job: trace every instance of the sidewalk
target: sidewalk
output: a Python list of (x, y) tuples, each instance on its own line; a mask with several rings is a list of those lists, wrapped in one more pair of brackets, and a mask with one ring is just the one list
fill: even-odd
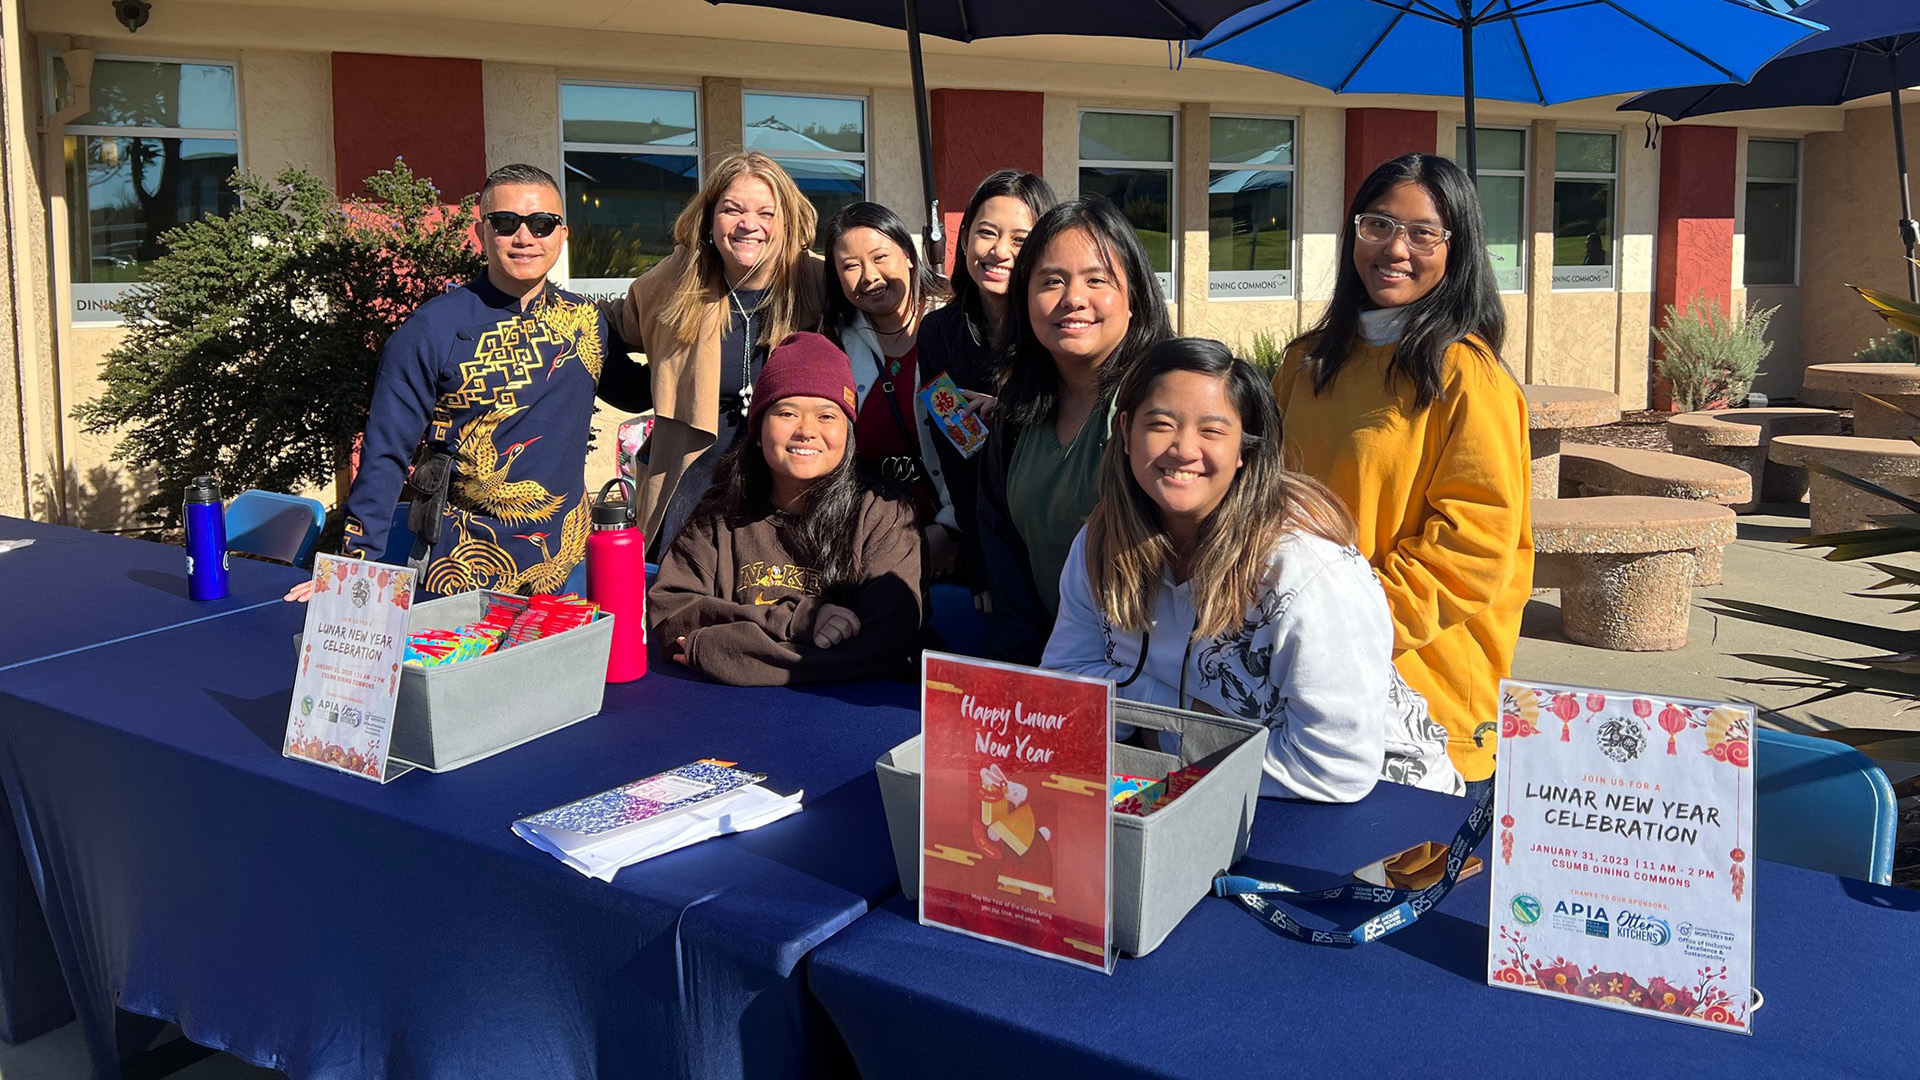
[[(1799, 704), (1816, 693), (1803, 688), (1757, 685), (1755, 679), (1775, 679), (1791, 674), (1738, 658), (1740, 653), (1831, 658), (1870, 655), (1894, 649), (1871, 650), (1818, 633), (1821, 619), (1902, 630), (1920, 628), (1920, 614), (1896, 616), (1900, 602), (1857, 595), (1886, 577), (1863, 562), (1835, 563), (1822, 558), (1827, 549), (1802, 549), (1792, 543), (1808, 530), (1805, 506), (1739, 517), (1737, 542), (1726, 549), (1723, 584), (1696, 588), (1687, 647), (1673, 652), (1633, 653), (1596, 649), (1572, 643), (1561, 633), (1558, 591), (1536, 596), (1526, 611), (1514, 670), (1518, 677), (1713, 699), (1748, 701), (1761, 707), (1763, 723), (1788, 731), (1811, 732), (1853, 727), (1899, 728), (1920, 731), (1920, 710), (1904, 711), (1902, 700), (1854, 693), (1808, 706)], [(1768, 609), (1755, 620), (1714, 601), (1727, 600)]]
[[(1638, 653), (1615, 652), (1574, 644), (1561, 633), (1557, 591), (1538, 596), (1527, 607), (1515, 663), (1516, 676), (1538, 680), (1754, 703), (1764, 725), (1805, 734), (1847, 728), (1885, 728), (1920, 731), (1920, 710), (1904, 699), (1857, 692), (1809, 704), (1820, 692), (1803, 685), (1763, 685), (1756, 680), (1800, 680), (1791, 673), (1742, 659), (1738, 654), (1763, 654), (1828, 659), (1884, 654), (1900, 647), (1890, 640), (1885, 648), (1871, 649), (1823, 634), (1823, 622), (1901, 631), (1920, 629), (1920, 614), (1897, 615), (1901, 602), (1857, 595), (1886, 577), (1863, 562), (1831, 562), (1823, 559), (1826, 549), (1803, 549), (1792, 542), (1808, 531), (1806, 506), (1764, 508), (1771, 512), (1740, 516), (1737, 542), (1725, 550), (1723, 585), (1696, 588), (1686, 648), (1670, 652)], [(1895, 884), (1920, 889), (1920, 799), (1902, 803), (1895, 852)], [(1888, 777), (1896, 783), (1920, 770), (1920, 766), (1883, 761)], [(1920, 566), (1913, 556), (1893, 556), (1880, 561)]]

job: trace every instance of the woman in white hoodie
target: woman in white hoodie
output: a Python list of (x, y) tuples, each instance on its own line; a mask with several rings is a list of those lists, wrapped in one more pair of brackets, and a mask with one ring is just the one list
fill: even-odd
[(948, 295), (945, 286), (920, 260), (907, 227), (894, 211), (873, 202), (854, 202), (838, 212), (822, 227), (821, 239), (826, 255), (822, 331), (840, 345), (851, 361), (859, 401), (855, 421), (860, 457), (872, 472), (912, 500), (926, 542), (928, 576), (937, 580), (955, 576), (961, 531), (971, 523), (958, 520), (949, 477), (958, 454), (943, 455), (937, 443), (946, 439), (930, 423), (917, 391), (942, 373), (921, 364), (918, 339), (923, 317)]
[(1445, 752), (1445, 731), (1428, 717), (1424, 701), (1401, 681), (1391, 661), (1393, 634), (1383, 589), (1355, 547), (1352, 517), (1321, 484), (1282, 468), (1280, 417), (1264, 379), (1215, 340), (1177, 337), (1151, 347), (1117, 390), (1115, 428), (1100, 468), (1100, 500), (1077, 538), (1061, 576), (1059, 614), (1042, 663), (1048, 669), (1112, 678), (1125, 698), (1242, 717), (1270, 727), (1262, 794), (1345, 803), (1363, 798), (1380, 778), (1457, 794), (1464, 785)]

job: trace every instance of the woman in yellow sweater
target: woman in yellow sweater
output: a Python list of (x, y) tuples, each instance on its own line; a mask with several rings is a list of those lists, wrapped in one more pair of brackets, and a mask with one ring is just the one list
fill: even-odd
[(1332, 304), (1315, 327), (1291, 344), (1273, 385), (1283, 416), (1287, 466), (1322, 480), (1347, 503), (1359, 525), (1359, 545), (1386, 589), (1395, 633), (1395, 664), (1448, 731), (1450, 755), (1474, 793), (1493, 774), (1499, 679), (1509, 674), (1533, 571), (1526, 405), (1519, 386), (1498, 357), (1506, 323), (1486, 249), (1483, 217), (1472, 183), (1462, 170), (1445, 158), (1412, 153), (1380, 165), (1358, 190), (1342, 245)]

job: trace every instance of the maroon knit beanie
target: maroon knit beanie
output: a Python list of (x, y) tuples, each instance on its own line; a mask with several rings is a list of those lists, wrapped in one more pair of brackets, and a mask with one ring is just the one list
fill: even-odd
[(797, 396), (818, 397), (841, 405), (851, 425), (857, 411), (857, 397), (849, 359), (845, 352), (819, 333), (795, 332), (775, 346), (753, 386), (748, 419), (749, 430), (753, 430), (766, 409), (780, 399)]

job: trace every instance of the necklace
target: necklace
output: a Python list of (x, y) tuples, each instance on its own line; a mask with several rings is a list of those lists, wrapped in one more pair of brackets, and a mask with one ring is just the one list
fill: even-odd
[(738, 415), (743, 421), (749, 413), (752, 397), (752, 357), (754, 349), (753, 318), (767, 303), (768, 297), (764, 295), (751, 309), (747, 308), (737, 295), (738, 285), (729, 288), (728, 295), (731, 309), (738, 312), (743, 322), (741, 389), (739, 396)]
[[(899, 356), (883, 355), (886, 365), (885, 369), (886, 377), (881, 386), (882, 393), (889, 395), (894, 394), (894, 386), (892, 380), (900, 375), (903, 365)], [(882, 331), (874, 327), (875, 338), (884, 339), (891, 339), (891, 343), (897, 346), (905, 336), (913, 332), (917, 321), (911, 311), (906, 321), (898, 331)], [(886, 351), (884, 342), (881, 352)]]

